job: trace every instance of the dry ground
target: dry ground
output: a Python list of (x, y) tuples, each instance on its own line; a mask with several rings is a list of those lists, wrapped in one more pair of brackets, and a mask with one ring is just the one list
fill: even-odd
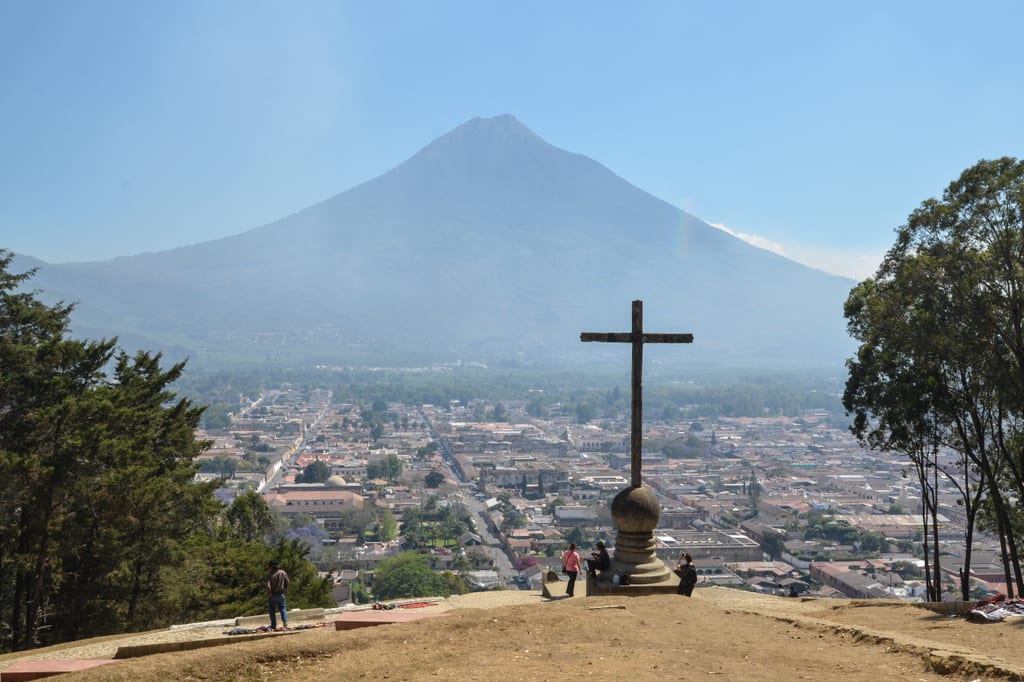
[[(1024, 646), (1020, 646), (1024, 620), (981, 624), (904, 604), (872, 601), (788, 599), (719, 588), (698, 588), (691, 600), (673, 595), (637, 597), (578, 597), (547, 601), (536, 592), (498, 592), (456, 597), (428, 609), (451, 611), (447, 617), (341, 632), (329, 628), (313, 629), (185, 652), (146, 656), (59, 678), (65, 680), (155, 681), (160, 680), (448, 680), (473, 681), (616, 679), (644, 680), (710, 678), (726, 681), (783, 680), (1024, 680)], [(33, 656), (84, 657), (141, 640), (138, 634), (121, 639), (87, 642), (49, 652), (33, 652)], [(0, 657), (0, 675), (13, 659)], [(192, 636), (219, 635), (223, 629)]]

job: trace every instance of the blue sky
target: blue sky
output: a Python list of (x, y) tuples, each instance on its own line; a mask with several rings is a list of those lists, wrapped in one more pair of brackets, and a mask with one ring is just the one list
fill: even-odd
[(387, 171), (442, 134), (473, 117), (511, 113), (551, 144), (594, 158), (637, 186), (703, 219), (820, 269), (860, 278), (869, 276), (910, 212), (981, 158), (1024, 155), (1024, 65), (1019, 48), (1024, 4), (1016, 2), (469, 2), (290, 2), (162, 0), (0, 0), (0, 247), (55, 262), (93, 260), (170, 248), (235, 234), (285, 216)]

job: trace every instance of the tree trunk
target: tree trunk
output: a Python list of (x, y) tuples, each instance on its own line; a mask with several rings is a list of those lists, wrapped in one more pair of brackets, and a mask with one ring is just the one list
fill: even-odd
[[(1013, 526), (1004, 500), (998, 489), (990, 490), (990, 497), (996, 519), (1002, 552), (1004, 575), (1007, 587), (1007, 598), (1014, 598), (1016, 589), (1016, 595), (1021, 593), (1019, 582), (1015, 583), (1011, 576), (1011, 560), (1009, 544), (1012, 540)], [(1016, 554), (1015, 547), (1012, 551)]]

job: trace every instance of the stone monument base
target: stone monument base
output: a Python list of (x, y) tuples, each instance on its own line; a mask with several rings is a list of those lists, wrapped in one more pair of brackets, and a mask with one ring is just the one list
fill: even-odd
[(588, 576), (586, 582), (586, 596), (622, 595), (631, 596), (641, 596), (655, 594), (677, 594), (679, 579), (675, 574), (666, 568), (667, 577), (653, 582), (640, 583), (616, 584), (614, 580), (614, 571), (604, 571), (597, 576)]

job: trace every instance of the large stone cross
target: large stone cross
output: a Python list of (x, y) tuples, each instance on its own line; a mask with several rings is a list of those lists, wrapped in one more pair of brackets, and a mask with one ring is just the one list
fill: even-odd
[(632, 303), (632, 331), (624, 333), (616, 332), (605, 333), (583, 332), (580, 337), (581, 342), (609, 342), (632, 343), (631, 422), (631, 487), (636, 488), (641, 487), (642, 451), (642, 381), (643, 347), (644, 343), (693, 343), (693, 335), (689, 333), (644, 333), (643, 328), (643, 302), (635, 299)]
[[(618, 531), (615, 541), (615, 552), (610, 569), (595, 583), (613, 578), (605, 575), (629, 576), (629, 584), (636, 587), (620, 588), (628, 590), (673, 590), (679, 581), (658, 556), (654, 534), (661, 512), (657, 497), (651, 489), (642, 487), (643, 445), (643, 393), (644, 343), (693, 343), (693, 334), (644, 334), (644, 301), (633, 301), (633, 332), (580, 333), (580, 341), (607, 341), (613, 343), (628, 343), (633, 345), (633, 421), (630, 430), (630, 443), (632, 484), (612, 499), (612, 518)], [(587, 595), (592, 581), (587, 580)]]

